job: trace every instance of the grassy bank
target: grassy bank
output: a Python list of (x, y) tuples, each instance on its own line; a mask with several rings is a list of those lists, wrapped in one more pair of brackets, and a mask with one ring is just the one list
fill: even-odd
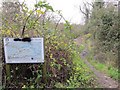
[(111, 66), (108, 66), (95, 60), (89, 60), (89, 61), (96, 69), (101, 71), (102, 72), (106, 74), (115, 80), (120, 80), (120, 78), (118, 77), (120, 74), (118, 71), (118, 69)]

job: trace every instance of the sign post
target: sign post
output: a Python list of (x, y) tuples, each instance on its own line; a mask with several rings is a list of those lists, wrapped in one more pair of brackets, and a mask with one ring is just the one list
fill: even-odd
[(27, 63), (25, 64), (30, 63), (43, 63), (43, 71), (42, 69), (44, 83), (46, 83), (46, 63), (44, 61), (44, 42), (43, 38), (19, 38), (13, 39), (15, 38), (4, 38), (3, 40), (4, 44), (4, 48), (5, 60), (6, 65), (7, 63), (6, 68), (6, 73), (9, 80), (10, 80), (10, 65), (8, 64), (12, 64)]
[(20, 41), (13, 38), (4, 38), (4, 44), (5, 58), (5, 62), (10, 64), (15, 63), (43, 63), (44, 61), (44, 47), (43, 38), (31, 38), (31, 41), (30, 42), (26, 41)]

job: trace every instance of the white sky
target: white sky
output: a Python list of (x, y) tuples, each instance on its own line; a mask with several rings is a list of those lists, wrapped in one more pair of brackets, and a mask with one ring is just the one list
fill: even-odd
[[(53, 8), (55, 10), (61, 10), (62, 11), (62, 15), (64, 16), (66, 20), (71, 21), (69, 22), (79, 24), (84, 22), (84, 20), (83, 16), (80, 12), (79, 9), (79, 5), (83, 5), (83, 3), (82, 2), (86, 0), (46, 0)], [(26, 2), (28, 6), (28, 7), (32, 9), (33, 7), (36, 2), (36, 0), (30, 0), (26, 0)], [(87, 0), (87, 2), (91, 2), (93, 0)], [(22, 2), (25, 0), (20, 0), (18, 1)], [(38, 1), (40, 0), (37, 0)]]
[[(61, 10), (63, 15), (64, 16), (66, 20), (70, 21), (71, 23), (82, 24), (84, 22), (84, 18), (82, 13), (81, 13), (79, 9), (79, 5), (81, 5), (82, 6), (84, 1), (91, 2), (95, 0), (46, 0), (53, 8), (55, 10)], [(41, 1), (39, 0), (25, 0), (27, 4), (30, 9), (32, 9), (33, 8), (35, 3), (37, 2), (35, 1)], [(12, 0), (3, 0), (5, 1), (14, 1)], [(115, 1), (113, 0), (104, 0), (107, 1)], [(24, 0), (20, 0), (18, 1), (23, 2)], [(2, 0), (0, 0), (1, 2)]]
[[(79, 5), (82, 5), (83, 0), (46, 0), (50, 3), (51, 7), (52, 5), (54, 9), (57, 10), (61, 10), (63, 15), (66, 19), (72, 23), (78, 23), (76, 24), (83, 23), (84, 20), (82, 19), (84, 19), (82, 14), (80, 13), (79, 9)], [(93, 0), (86, 0), (90, 2)]]

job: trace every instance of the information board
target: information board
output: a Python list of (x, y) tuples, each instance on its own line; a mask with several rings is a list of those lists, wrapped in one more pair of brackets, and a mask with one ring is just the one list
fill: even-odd
[(15, 41), (15, 39), (13, 38), (4, 38), (4, 45), (5, 59), (6, 63), (40, 63), (44, 62), (44, 42), (43, 38), (31, 38), (31, 41), (29, 42), (19, 41)]

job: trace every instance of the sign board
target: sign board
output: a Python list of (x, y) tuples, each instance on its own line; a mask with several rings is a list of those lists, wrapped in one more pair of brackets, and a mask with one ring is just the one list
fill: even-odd
[(14, 38), (4, 38), (4, 43), (5, 59), (6, 63), (40, 63), (44, 62), (44, 45), (43, 38), (31, 38), (31, 41), (29, 42), (19, 41), (15, 41)]

